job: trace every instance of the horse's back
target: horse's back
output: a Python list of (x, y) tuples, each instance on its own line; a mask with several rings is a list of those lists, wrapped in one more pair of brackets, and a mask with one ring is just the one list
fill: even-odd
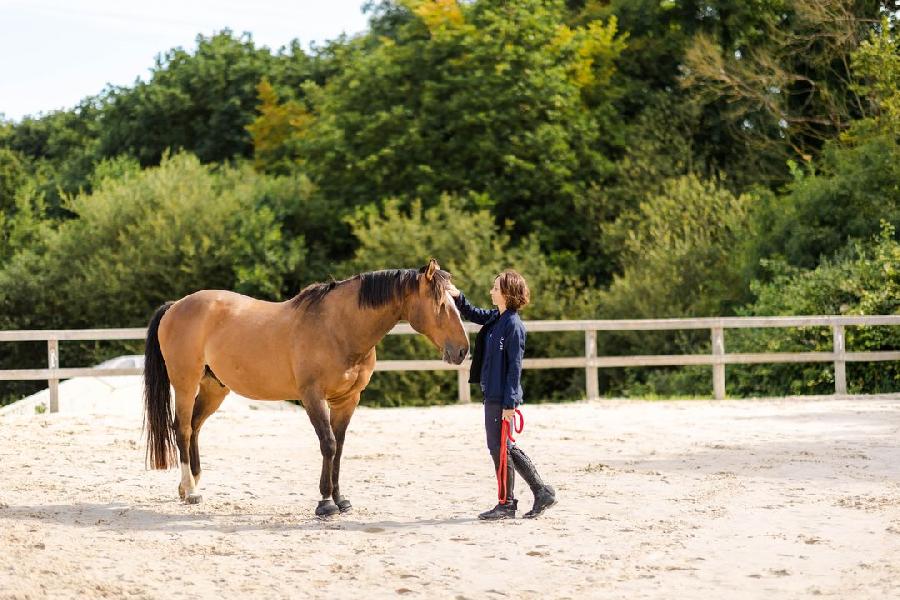
[(239, 313), (257, 306), (257, 311), (263, 309), (262, 305), (270, 304), (234, 292), (223, 290), (202, 290), (186, 296), (174, 303), (164, 316), (160, 324), (160, 341), (164, 346), (174, 336), (181, 338), (189, 337), (193, 338), (204, 337), (203, 332), (236, 317)]
[(290, 319), (282, 304), (263, 301), (226, 290), (203, 290), (186, 296), (171, 306), (160, 325), (160, 343), (173, 384), (180, 376), (187, 382), (199, 377), (207, 365), (222, 383), (240, 393), (253, 397), (263, 397), (274, 393), (283, 394), (282, 385), (276, 389), (255, 389), (254, 379), (275, 377), (281, 381), (289, 376), (290, 366)]

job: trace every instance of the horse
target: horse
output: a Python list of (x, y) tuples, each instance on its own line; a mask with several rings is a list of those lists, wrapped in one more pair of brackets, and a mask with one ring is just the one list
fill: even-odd
[(202, 290), (161, 306), (150, 319), (146, 341), (144, 383), (144, 424), (147, 434), (147, 462), (152, 469), (174, 468), (176, 446), (182, 472), (177, 494), (187, 505), (202, 501), (197, 487), (200, 479), (199, 434), (205, 420), (217, 410), (230, 390), (256, 400), (300, 400), (319, 439), (322, 458), (320, 498), (314, 514), (324, 518), (351, 510), (352, 506), (339, 489), (340, 462), (347, 428), (376, 365), (375, 345), (402, 319), (436, 345), (446, 363), (461, 364), (469, 350), (469, 340), (456, 305), (448, 290), (452, 276), (433, 259), (421, 269), (396, 269), (362, 273), (345, 280), (312, 284), (284, 303), (263, 301), (230, 291)]

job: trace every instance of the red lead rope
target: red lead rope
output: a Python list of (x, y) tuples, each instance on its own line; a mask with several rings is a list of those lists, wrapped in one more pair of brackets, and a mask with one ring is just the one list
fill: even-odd
[[(509, 419), (501, 419), (501, 439), (499, 465), (497, 473), (498, 485), (498, 498), (500, 504), (506, 504), (507, 488), (506, 490), (508, 462), (508, 442), (515, 442), (510, 430), (510, 424)], [(524, 427), (524, 417), (519, 409), (516, 409), (512, 419), (515, 425), (515, 415), (519, 416), (518, 425), (514, 427), (516, 434), (521, 433)]]

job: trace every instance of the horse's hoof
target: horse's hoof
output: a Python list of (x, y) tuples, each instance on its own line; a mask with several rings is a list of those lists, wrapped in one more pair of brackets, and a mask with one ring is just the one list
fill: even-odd
[(346, 513), (352, 511), (352, 506), (350, 502), (346, 498), (340, 495), (335, 499), (336, 504), (340, 511), (340, 513)]
[(178, 494), (180, 499), (184, 500), (185, 498), (185, 491), (182, 485), (180, 484), (179, 483), (178, 490)]
[(316, 517), (330, 517), (340, 512), (338, 506), (334, 503), (332, 499), (327, 499), (319, 502), (315, 511)]
[(201, 494), (189, 494), (184, 497), (185, 504), (197, 504), (201, 502), (202, 498)]

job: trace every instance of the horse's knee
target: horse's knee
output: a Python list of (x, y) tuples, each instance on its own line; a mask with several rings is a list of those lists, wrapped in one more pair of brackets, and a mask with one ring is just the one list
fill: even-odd
[(337, 450), (337, 440), (332, 436), (325, 436), (320, 441), (320, 447), (323, 458), (331, 460), (335, 457)]

